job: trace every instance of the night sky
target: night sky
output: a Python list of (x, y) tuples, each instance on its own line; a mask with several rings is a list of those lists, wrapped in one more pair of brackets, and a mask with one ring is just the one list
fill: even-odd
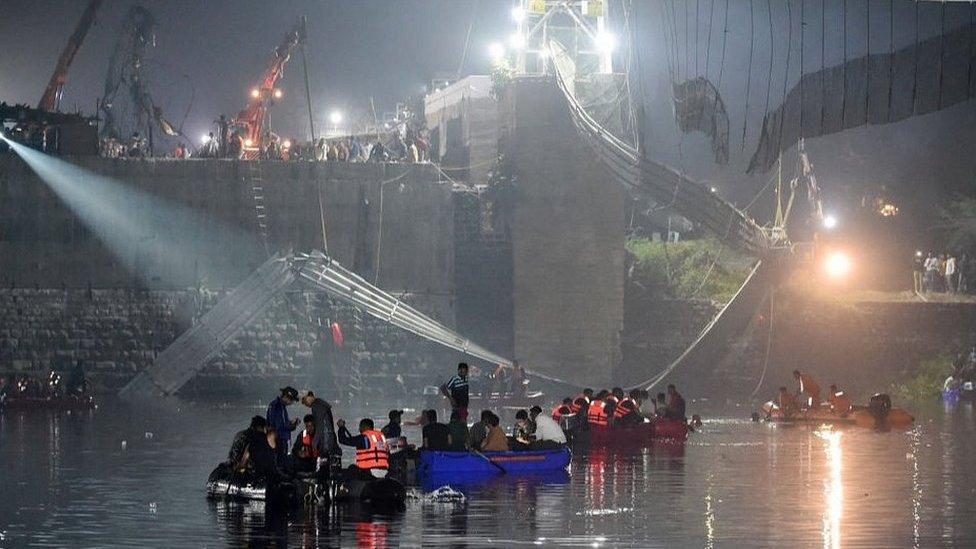
[[(234, 115), (246, 104), (247, 92), (260, 75), (272, 51), (302, 15), (308, 15), (309, 70), (317, 127), (322, 127), (332, 109), (366, 113), (373, 95), (379, 116), (394, 109), (397, 100), (420, 93), (429, 78), (442, 74), (453, 75), (458, 69), (468, 27), (473, 21), (468, 57), (461, 74), (484, 73), (488, 70), (487, 44), (511, 33), (510, 3), (503, 0), (241, 0), (228, 1), (172, 0), (141, 3), (157, 17), (156, 48), (149, 52), (150, 91), (169, 119), (179, 124), (195, 90), (195, 97), (184, 129), (193, 137), (207, 131), (210, 122), (220, 114)], [(87, 4), (87, 0), (0, 0), (0, 97), (1, 101), (37, 104), (60, 53)], [(106, 0), (71, 70), (61, 109), (92, 111), (101, 92), (109, 58), (126, 12), (136, 1)], [(305, 137), (308, 126), (301, 58), (291, 59), (280, 86), (287, 95), (274, 110), (274, 126), (284, 134)]]
[[(230, 1), (168, 0), (142, 3), (157, 16), (157, 47), (149, 52), (150, 90), (168, 118), (179, 126), (188, 107), (184, 130), (193, 140), (207, 132), (218, 114), (235, 115), (246, 102), (248, 89), (257, 81), (272, 50), (302, 14), (308, 16), (310, 77), (317, 129), (324, 128), (330, 111), (342, 110), (348, 119), (370, 119), (369, 98), (374, 96), (378, 116), (393, 110), (397, 101), (420, 93), (431, 76), (452, 76), (458, 71), (468, 27), (472, 25), (468, 54), (461, 75), (489, 72), (488, 43), (505, 40), (514, 30), (508, 0), (341, 0)], [(654, 158), (685, 171), (738, 204), (748, 203), (771, 174), (745, 175), (745, 166), (754, 149), (765, 106), (764, 96), (772, 56), (771, 111), (800, 75), (797, 48), (801, 6), (806, 8), (806, 71), (819, 69), (819, 0), (792, 1), (792, 15), (782, 0), (771, 3), (773, 14), (769, 19), (766, 2), (754, 2), (755, 37), (749, 32), (749, 1), (731, 0), (727, 34), (721, 31), (725, 3), (720, 0), (649, 1), (639, 4), (638, 36), (643, 52), (641, 72), (648, 124), (647, 149)], [(828, 206), (852, 207), (865, 189), (885, 185), (907, 204), (918, 204), (921, 216), (933, 217), (940, 201), (953, 193), (971, 192), (976, 185), (973, 129), (976, 125), (976, 100), (890, 125), (863, 127), (807, 142)], [(59, 54), (85, 6), (86, 0), (0, 0), (0, 101), (37, 103)], [(679, 27), (691, 21), (690, 35), (698, 39), (677, 46), (684, 61), (679, 78), (705, 75), (717, 82), (721, 45), (727, 46), (720, 90), (731, 116), (732, 156), (728, 165), (714, 164), (707, 139), (701, 134), (679, 134), (673, 121), (668, 66), (667, 15), (666, 5)], [(93, 112), (121, 23), (133, 0), (107, 0), (71, 70), (61, 109)], [(828, 22), (825, 65), (843, 62), (842, 9), (847, 9), (847, 53), (851, 58), (867, 51), (869, 27), (873, 54), (885, 49), (889, 36), (888, 2), (825, 0)], [(308, 125), (301, 60), (295, 57), (287, 67), (280, 86), (286, 95), (272, 110), (273, 128), (284, 136), (307, 137)], [(895, 43), (899, 47), (913, 39), (912, 1), (896, 1)], [(938, 34), (942, 25), (939, 3), (922, 3), (919, 31), (922, 38)], [(947, 12), (947, 28), (970, 24), (974, 9), (967, 3), (952, 3)], [(756, 43), (750, 110), (743, 112), (750, 39)], [(791, 70), (786, 72), (788, 16), (795, 30)], [(747, 141), (741, 142), (741, 127), (745, 116), (749, 117)], [(776, 42), (770, 54), (768, 21)], [(625, 68), (618, 54), (618, 71)]]

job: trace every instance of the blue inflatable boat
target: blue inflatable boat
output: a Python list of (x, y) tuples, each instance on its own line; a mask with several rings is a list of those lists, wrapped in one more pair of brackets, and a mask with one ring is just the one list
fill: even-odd
[(427, 475), (451, 473), (484, 474), (517, 473), (527, 473), (562, 470), (566, 470), (571, 458), (571, 452), (567, 446), (551, 450), (540, 450), (474, 453), (421, 450), (417, 470), (419, 475)]

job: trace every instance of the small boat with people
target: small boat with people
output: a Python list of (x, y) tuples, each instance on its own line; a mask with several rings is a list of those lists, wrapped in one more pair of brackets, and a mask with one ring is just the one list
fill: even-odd
[(442, 451), (420, 450), (417, 467), (418, 476), (431, 474), (466, 473), (474, 475), (489, 474), (506, 474), (535, 473), (560, 470), (566, 470), (571, 460), (572, 452), (566, 445), (558, 448), (543, 450), (530, 450), (486, 452), (474, 451)]
[(589, 433), (589, 442), (591, 446), (603, 446), (622, 447), (646, 445), (653, 442), (664, 441), (684, 442), (691, 431), (689, 424), (683, 420), (658, 417), (635, 424), (623, 424), (612, 427), (596, 426), (590, 426)]
[(759, 412), (753, 413), (753, 421), (763, 421), (790, 424), (819, 424), (847, 425), (874, 429), (909, 428), (914, 422), (914, 417), (903, 409), (893, 407), (890, 396), (883, 393), (873, 395), (866, 406), (855, 405), (836, 385), (830, 385), (827, 402), (821, 402), (819, 385), (805, 372), (794, 371), (794, 377), (799, 381), (796, 393), (790, 393), (785, 386), (780, 388), (778, 398), (764, 403)]
[(9, 395), (0, 400), (0, 410), (13, 412), (22, 411), (74, 411), (79, 412), (97, 409), (96, 399), (89, 395), (58, 395), (36, 396)]
[[(588, 442), (591, 447), (605, 448), (644, 447), (656, 442), (684, 442), (693, 429), (685, 417), (685, 401), (674, 385), (669, 385), (666, 393), (660, 393), (653, 400), (646, 390), (634, 389), (625, 395), (622, 389), (602, 390), (595, 394), (588, 388), (574, 398), (566, 398), (561, 405), (553, 409), (553, 418), (558, 420), (569, 439), (579, 442)], [(646, 402), (654, 408), (645, 412), (641, 406)]]

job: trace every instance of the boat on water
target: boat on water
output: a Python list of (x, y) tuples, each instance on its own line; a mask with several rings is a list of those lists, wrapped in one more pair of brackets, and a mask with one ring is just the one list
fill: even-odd
[(645, 446), (653, 442), (666, 441), (682, 442), (686, 440), (691, 430), (685, 421), (661, 418), (656, 418), (642, 423), (618, 425), (611, 427), (589, 426), (589, 442), (591, 446), (624, 447)]
[(914, 417), (906, 411), (900, 408), (894, 408), (890, 406), (890, 400), (872, 398), (872, 403), (867, 406), (855, 406), (849, 411), (841, 413), (833, 411), (827, 406), (806, 409), (790, 414), (784, 414), (775, 402), (769, 401), (762, 406), (761, 416), (768, 422), (773, 422), (789, 424), (830, 424), (840, 426), (846, 425), (874, 429), (909, 428), (914, 422)]
[(244, 474), (235, 474), (222, 465), (218, 465), (207, 480), (206, 491), (208, 497), (220, 499), (232, 499), (273, 502), (285, 504), (316, 503), (322, 501), (349, 502), (353, 501), (381, 505), (393, 505), (402, 504), (406, 498), (406, 488), (397, 480), (389, 477), (365, 479), (345, 475), (326, 490), (318, 490), (318, 482), (313, 475), (299, 475), (293, 479), (270, 486), (262, 479), (256, 479)]
[(570, 463), (572, 452), (566, 445), (556, 449), (495, 452), (460, 452), (421, 450), (417, 467), (417, 476), (452, 474), (468, 474), (472, 475), (534, 473), (549, 471), (565, 470)]
[(93, 410), (97, 408), (96, 400), (90, 396), (61, 395), (57, 396), (30, 396), (8, 395), (0, 401), (0, 410), (7, 411), (80, 411)]

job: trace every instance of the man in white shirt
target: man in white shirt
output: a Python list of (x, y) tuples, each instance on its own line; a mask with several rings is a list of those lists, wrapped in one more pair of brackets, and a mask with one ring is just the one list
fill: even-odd
[(933, 291), (939, 274), (939, 259), (930, 251), (924, 263), (925, 273), (924, 278), (923, 291), (927, 293)]
[(948, 255), (946, 260), (945, 271), (945, 286), (947, 292), (952, 293), (956, 291), (954, 283), (956, 271), (956, 260), (953, 255)]
[(560, 426), (548, 414), (542, 414), (542, 409), (538, 406), (533, 406), (530, 410), (530, 418), (534, 421), (536, 426), (535, 433), (535, 441), (533, 444), (533, 449), (545, 449), (554, 448), (566, 444), (566, 439), (565, 434)]

